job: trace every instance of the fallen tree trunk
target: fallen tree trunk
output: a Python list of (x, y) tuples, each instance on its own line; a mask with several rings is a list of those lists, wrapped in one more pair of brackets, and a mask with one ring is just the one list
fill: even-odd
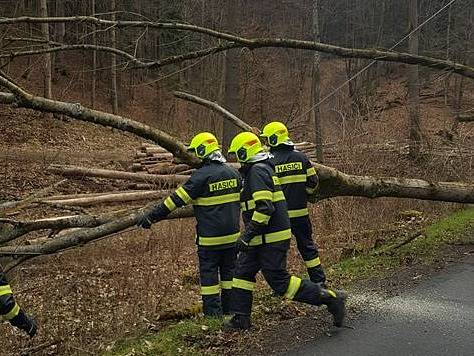
[(384, 177), (378, 178), (367, 176), (360, 176), (345, 174), (333, 168), (318, 164), (313, 163), (317, 171), (320, 182), (320, 186), (319, 190), (314, 198), (316, 201), (333, 197), (344, 196), (357, 196), (370, 198), (389, 197), (404, 198), (474, 204), (474, 184), (455, 182), (431, 182), (419, 179), (413, 179), (390, 177)]
[(158, 175), (143, 173), (136, 173), (120, 171), (116, 171), (103, 169), (96, 169), (63, 165), (53, 165), (48, 167), (48, 171), (53, 173), (62, 175), (62, 176), (79, 178), (84, 177), (94, 177), (127, 180), (146, 183), (155, 183), (175, 186), (185, 182), (190, 176), (172, 175), (174, 176), (164, 175)]
[(108, 127), (112, 127), (125, 132), (129, 132), (146, 139), (154, 141), (174, 155), (179, 158), (185, 163), (195, 166), (199, 164), (199, 160), (194, 156), (189, 154), (185, 145), (174, 137), (162, 131), (144, 124), (116, 115), (87, 108), (78, 103), (69, 103), (48, 99), (30, 94), (5, 77), (0, 74), (0, 85), (10, 90), (13, 94), (4, 93), (0, 93), (0, 103), (12, 104), (18, 107), (26, 108), (44, 112), (60, 114), (82, 121), (93, 123)]

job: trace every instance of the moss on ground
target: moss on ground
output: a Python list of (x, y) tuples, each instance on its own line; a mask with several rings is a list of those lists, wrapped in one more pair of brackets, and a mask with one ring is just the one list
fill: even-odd
[[(404, 245), (400, 246), (395, 241), (393, 245), (386, 245), (372, 251), (368, 254), (357, 256), (343, 260), (327, 268), (329, 279), (339, 285), (344, 285), (359, 280), (375, 277), (383, 277), (389, 274), (398, 267), (411, 263), (417, 263), (430, 264), (436, 261), (442, 251), (442, 247), (448, 244), (465, 244), (474, 243), (474, 207), (456, 212), (430, 225), (424, 230), (422, 235)], [(209, 346), (209, 340), (218, 335), (222, 327), (222, 320), (203, 318), (196, 318), (183, 321), (165, 328), (158, 333), (148, 334), (132, 339), (128, 339), (118, 342), (112, 350), (104, 354), (107, 356), (131, 356), (166, 355), (209, 355), (213, 353)], [(265, 301), (265, 306), (272, 309), (282, 302), (280, 298), (269, 298), (270, 292), (257, 293), (258, 302)], [(258, 309), (253, 317), (258, 319), (262, 311)]]

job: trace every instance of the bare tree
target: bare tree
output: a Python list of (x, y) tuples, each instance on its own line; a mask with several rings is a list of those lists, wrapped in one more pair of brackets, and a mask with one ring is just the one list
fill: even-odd
[[(315, 52), (313, 62), (312, 92), (313, 116), (315, 133), (316, 155), (319, 162), (323, 163), (323, 131), (320, 113), (319, 103), (320, 99), (320, 65), (321, 57), (319, 52)], [(313, 39), (316, 42), (320, 42), (319, 13), (319, 0), (313, 0), (313, 17), (312, 15)]]
[[(112, 108), (112, 112), (117, 115), (118, 112), (118, 98), (117, 75), (117, 59), (115, 54), (111, 54), (111, 74)], [(112, 48), (117, 48), (117, 41), (116, 26), (112, 26), (110, 34), (111, 34), (111, 42)], [(110, 0), (111, 14), (111, 21), (116, 22), (116, 0)]]
[[(240, 113), (240, 51), (236, 49), (227, 51), (225, 59), (225, 73), (224, 96), (224, 102), (226, 107), (232, 112)], [(227, 16), (227, 30), (233, 32), (237, 30), (239, 9), (240, 7), (237, 1), (232, 0), (227, 1), (228, 13), (233, 15)], [(225, 121), (223, 127), (223, 147), (228, 149), (232, 138), (235, 136), (236, 128), (231, 121)]]
[[(96, 73), (97, 65), (97, 51), (93, 49), (92, 58), (91, 89), (91, 107), (93, 108), (95, 107), (96, 99), (96, 93), (97, 71)], [(97, 44), (97, 40), (96, 25), (92, 23), (92, 44), (96, 46)], [(91, 0), (91, 4), (92, 16), (94, 16), (96, 7), (96, 2), (95, 0)]]
[[(419, 70), (417, 65), (411, 65), (408, 70), (408, 95), (409, 127), (410, 149), (410, 154), (412, 158), (418, 157), (420, 151), (421, 139), (421, 128), (419, 104)], [(419, 49), (419, 31), (415, 30), (418, 25), (418, 0), (409, 0), (409, 32), (411, 33), (409, 37), (409, 54), (418, 55)]]
[[(52, 66), (51, 53), (46, 53), (44, 56), (44, 98), (52, 98)], [(44, 18), (48, 18), (48, 13), (47, 0), (40, 0), (40, 16)], [(41, 24), (42, 33), (45, 40), (48, 41), (50, 40), (49, 27), (49, 22), (45, 22)]]

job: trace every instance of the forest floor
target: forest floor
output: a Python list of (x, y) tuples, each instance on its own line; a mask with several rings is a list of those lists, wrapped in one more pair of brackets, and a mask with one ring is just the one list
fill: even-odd
[[(39, 257), (22, 264), (8, 275), (20, 304), (35, 315), (41, 326), (37, 339), (30, 341), (5, 324), (0, 325), (0, 355), (28, 354), (47, 355), (90, 355), (117, 349), (118, 340), (130, 340), (149, 332), (152, 338), (161, 335), (184, 354), (196, 344), (201, 351), (244, 353), (250, 349), (258, 353), (283, 350), (285, 342), (312, 338), (328, 319), (323, 312), (314, 314), (314, 309), (272, 298), (261, 280), (255, 311), (256, 319), (254, 332), (230, 336), (219, 332), (220, 322), (208, 324), (201, 319), (181, 320), (184, 316), (198, 314), (200, 301), (194, 237), (194, 223), (192, 218), (159, 223), (150, 231), (132, 231), (55, 255)], [(0, 200), (21, 199), (62, 179), (45, 171), (50, 164), (56, 163), (125, 170), (142, 141), (131, 135), (93, 125), (22, 110), (0, 107), (0, 172), (1, 178)], [(328, 266), (331, 284), (337, 286), (347, 286), (380, 262), (382, 257), (370, 257), (374, 249), (405, 238), (414, 232), (425, 228), (463, 205), (391, 199), (336, 198), (311, 207), (311, 217), (316, 228), (315, 238), (318, 242), (324, 264)], [(406, 114), (403, 77), (381, 85), (376, 98), (378, 104), (401, 101), (396, 107), (382, 110), (379, 115), (354, 122), (346, 128), (345, 134), (353, 133), (352, 137), (344, 138), (338, 125), (329, 127), (327, 134), (331, 141), (342, 142), (338, 156), (327, 163), (347, 172), (380, 175), (399, 175), (432, 179), (472, 181), (472, 157), (456, 154), (414, 163), (404, 156), (368, 151), (362, 152), (351, 146), (355, 143), (382, 143), (392, 138), (399, 143), (406, 134)], [(422, 107), (427, 141), (444, 142), (439, 132), (451, 131), (452, 116), (439, 96), (423, 100)], [(127, 183), (102, 179), (71, 179), (53, 190), (51, 194), (100, 192), (124, 189)], [(20, 212), (15, 218), (27, 219), (124, 208), (123, 204), (75, 209), (63, 209), (39, 206)], [(472, 126), (462, 125), (454, 143), (447, 142), (443, 147), (472, 146), (474, 131)], [(128, 114), (136, 112), (139, 119), (151, 123), (154, 119), (150, 108), (147, 112), (138, 101), (126, 109)], [(288, 258), (291, 273), (302, 274), (305, 269), (293, 245)], [(395, 255), (404, 267), (415, 265), (408, 246), (403, 256)], [(29, 239), (44, 236), (45, 232), (39, 232), (13, 243), (26, 243)], [(379, 265), (387, 272), (391, 269), (389, 258)], [(301, 329), (298, 323), (310, 324), (314, 326)], [(147, 351), (149, 341), (145, 338), (142, 345)], [(275, 334), (281, 342), (281, 346), (275, 345)], [(139, 354), (137, 347), (127, 354)], [(424, 91), (435, 91), (433, 85)], [(99, 103), (100, 107), (106, 108), (106, 103)]]

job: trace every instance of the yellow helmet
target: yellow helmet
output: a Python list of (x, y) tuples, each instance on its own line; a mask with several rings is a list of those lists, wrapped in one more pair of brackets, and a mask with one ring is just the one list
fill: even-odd
[(260, 136), (266, 138), (269, 145), (273, 147), (277, 146), (289, 139), (288, 129), (283, 123), (275, 121), (268, 124), (263, 128), (263, 132)]
[(238, 161), (242, 162), (246, 162), (257, 154), (263, 150), (261, 142), (257, 135), (253, 133), (249, 132), (242, 132), (233, 138), (228, 152), (236, 154)]
[(201, 158), (205, 158), (211, 153), (219, 149), (218, 142), (216, 138), (212, 133), (206, 132), (202, 132), (193, 137), (188, 147), (188, 151), (194, 151), (197, 157)]

